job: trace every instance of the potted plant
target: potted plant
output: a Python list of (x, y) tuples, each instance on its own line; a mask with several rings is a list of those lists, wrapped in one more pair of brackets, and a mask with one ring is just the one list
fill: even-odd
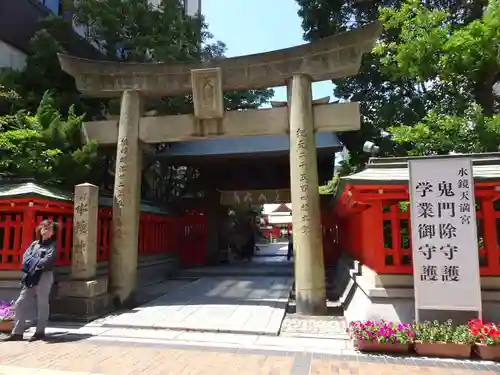
[(405, 353), (410, 352), (413, 341), (413, 335), (412, 326), (408, 324), (390, 322), (382, 320), (380, 321), (355, 321), (350, 323), (347, 332), (354, 341), (355, 346), (361, 351), (378, 352)]
[(496, 361), (500, 360), (500, 329), (493, 323), (485, 323), (479, 319), (474, 319), (469, 322), (468, 325), (470, 331), (475, 340), (475, 344), (474, 351), (478, 354), (481, 359)]
[(430, 322), (428, 321), (421, 323), (417, 323), (413, 325), (415, 337), (415, 350), (418, 355), (433, 357), (464, 358), (469, 358), (471, 354), (471, 350), (474, 339), (470, 332), (468, 325), (453, 326), (452, 321), (449, 320), (442, 324), (437, 321)]
[(12, 302), (0, 301), (0, 332), (11, 332), (13, 325), (14, 315), (13, 306)]

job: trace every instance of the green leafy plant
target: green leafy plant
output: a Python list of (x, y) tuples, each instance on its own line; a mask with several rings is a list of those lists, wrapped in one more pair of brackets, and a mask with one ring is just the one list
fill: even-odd
[(467, 325), (454, 326), (450, 319), (443, 323), (436, 321), (426, 321), (422, 323), (414, 323), (413, 328), (415, 335), (415, 341), (431, 343), (444, 343), (467, 344), (471, 344), (474, 342), (474, 338), (471, 334)]
[(64, 118), (59, 111), (51, 95), (47, 92), (43, 97), (35, 114), (21, 109), (11, 115), (0, 117), (0, 147), (4, 150), (0, 155), (0, 173), (6, 177), (23, 178), (34, 178), (41, 183), (62, 185), (71, 189), (75, 184), (92, 180), (92, 171), (97, 159), (97, 144), (93, 142), (84, 143), (81, 136), (83, 117), (75, 114), (74, 109), (70, 108), (68, 115)]

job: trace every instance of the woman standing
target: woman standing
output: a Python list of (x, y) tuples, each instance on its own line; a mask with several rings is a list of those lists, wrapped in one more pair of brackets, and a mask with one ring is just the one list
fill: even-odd
[(35, 334), (28, 341), (34, 341), (44, 339), (45, 335), (45, 331), (49, 317), (49, 298), (54, 279), (53, 269), (55, 269), (57, 254), (55, 231), (56, 227), (54, 222), (50, 220), (43, 220), (37, 228), (38, 240), (34, 241), (24, 253), (22, 267), (23, 277), (21, 282), (22, 286), (21, 292), (14, 306), (15, 319), (12, 333), (3, 341), (18, 341), (23, 339), (23, 335), (26, 329), (26, 320), (33, 315), (31, 309), (31, 301), (36, 298), (37, 302), (37, 322)]

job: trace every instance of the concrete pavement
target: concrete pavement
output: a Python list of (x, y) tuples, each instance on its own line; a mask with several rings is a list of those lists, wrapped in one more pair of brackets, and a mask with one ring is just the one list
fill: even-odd
[(293, 283), (293, 262), (286, 262), (286, 244), (260, 244), (258, 254), (251, 263), (236, 262), (211, 268), (203, 267), (183, 271), (180, 275), (189, 277), (194, 272), (205, 276), (175, 289), (166, 290), (164, 295), (129, 311), (123, 312), (104, 321), (103, 326), (110, 328), (139, 328), (228, 333), (241, 333), (261, 335), (278, 335), (286, 310)]
[(241, 277), (205, 277), (184, 286), (137, 308), (106, 320), (103, 326), (119, 328), (147, 328), (192, 331), (233, 333), (246, 333), (264, 335), (278, 335), (285, 313), (292, 286), (292, 279), (283, 277), (239, 276)]

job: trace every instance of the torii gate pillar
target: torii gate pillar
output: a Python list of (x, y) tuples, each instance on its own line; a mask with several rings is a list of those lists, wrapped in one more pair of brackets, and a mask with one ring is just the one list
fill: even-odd
[(315, 140), (311, 80), (307, 75), (293, 75), (288, 84), (288, 99), (290, 135), (290, 168), (294, 253), (296, 309), (298, 314), (309, 315), (325, 315), (327, 309), (326, 302), (325, 277), (319, 201), (318, 178), (318, 171)]
[(140, 95), (139, 91), (125, 90), (122, 95), (120, 118), (118, 129), (117, 150), (113, 199), (112, 224), (112, 237), (109, 264), (109, 286), (115, 299), (115, 304), (120, 305), (134, 300), (135, 295), (137, 274), (140, 200), (142, 155), (139, 139), (139, 122), (142, 108)]

